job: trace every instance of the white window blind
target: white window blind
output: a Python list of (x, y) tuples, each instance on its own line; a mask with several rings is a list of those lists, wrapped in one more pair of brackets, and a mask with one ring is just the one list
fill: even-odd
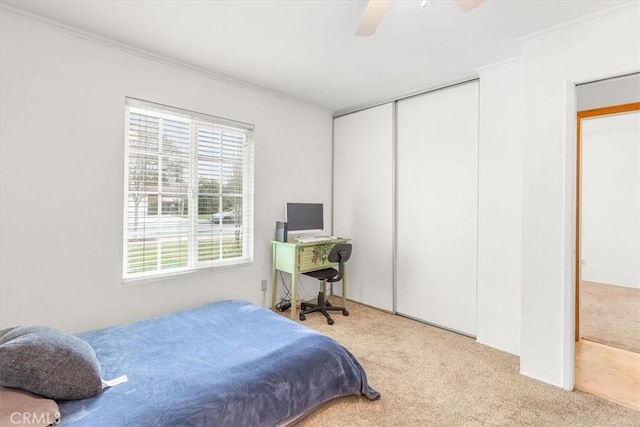
[(126, 97), (125, 133), (124, 274), (125, 281), (183, 273), (203, 268), (251, 263), (253, 259), (253, 125), (232, 121)]

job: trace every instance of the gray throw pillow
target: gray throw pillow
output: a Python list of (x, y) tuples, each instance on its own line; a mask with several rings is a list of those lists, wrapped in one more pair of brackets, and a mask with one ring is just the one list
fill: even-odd
[(21, 389), (53, 399), (67, 400), (88, 398), (102, 392), (100, 367), (94, 350), (88, 343), (77, 337), (49, 327), (18, 327), (0, 330), (0, 385)]

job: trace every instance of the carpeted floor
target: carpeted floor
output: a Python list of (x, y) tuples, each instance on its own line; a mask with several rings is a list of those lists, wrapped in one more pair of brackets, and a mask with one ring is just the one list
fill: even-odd
[(580, 288), (580, 334), (581, 338), (611, 346), (635, 352), (640, 354), (640, 289), (583, 281)]
[(640, 413), (582, 392), (569, 392), (520, 375), (518, 357), (476, 343), (473, 339), (351, 302), (348, 307), (351, 316), (343, 317), (339, 312), (334, 314), (335, 324), (330, 327), (320, 314), (309, 315), (303, 324), (328, 335), (340, 342), (356, 356), (367, 372), (370, 384), (382, 394), (381, 400), (371, 402), (364, 397), (350, 396), (330, 401), (300, 422), (301, 426), (559, 426), (640, 426)]

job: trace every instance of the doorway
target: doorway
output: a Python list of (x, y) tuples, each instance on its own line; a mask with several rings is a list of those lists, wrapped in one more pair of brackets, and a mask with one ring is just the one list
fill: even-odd
[(576, 312), (575, 323), (576, 359), (575, 382), (576, 388), (629, 407), (640, 409), (640, 101), (578, 111), (577, 118), (576, 260)]

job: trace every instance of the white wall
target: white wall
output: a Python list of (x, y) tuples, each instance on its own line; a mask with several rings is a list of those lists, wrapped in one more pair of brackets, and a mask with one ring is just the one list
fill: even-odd
[(584, 84), (577, 87), (577, 111), (630, 103), (639, 102), (640, 98), (640, 73), (631, 75)]
[[(262, 304), (270, 303), (260, 288), (260, 280), (271, 277), (271, 244), (275, 221), (283, 218), (284, 201), (312, 200), (324, 203), (331, 212), (331, 112), (241, 85), (227, 83), (197, 72), (132, 53), (3, 11), (1, 16), (0, 57), (1, 70), (0, 139), (0, 231), (1, 235), (0, 328), (21, 324), (44, 324), (72, 332), (100, 327), (225, 298), (241, 298)], [(256, 124), (255, 211), (255, 263), (250, 267), (203, 272), (140, 285), (122, 285), (123, 139), (124, 96), (130, 96)]]
[(478, 194), (477, 342), (515, 354), (520, 354), (520, 328), (522, 218), (523, 83), (523, 61), (521, 57), (510, 61), (496, 64), (479, 70), (480, 82), (480, 104)]
[(640, 112), (630, 113), (582, 119), (581, 134), (581, 158), (582, 162), (581, 175), (581, 255), (582, 261), (581, 280), (631, 287), (640, 288), (640, 127)]
[(574, 348), (574, 324), (575, 168), (575, 84), (639, 71), (640, 65), (640, 4), (633, 5), (598, 15), (551, 32), (530, 37), (523, 41), (525, 102), (524, 107), (523, 219), (522, 286), (521, 373), (568, 389), (573, 387)]

